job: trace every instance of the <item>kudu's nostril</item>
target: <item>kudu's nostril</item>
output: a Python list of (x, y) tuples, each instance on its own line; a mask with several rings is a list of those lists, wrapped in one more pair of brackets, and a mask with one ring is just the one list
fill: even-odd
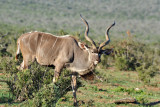
[(101, 62), (101, 59), (99, 57), (98, 62)]

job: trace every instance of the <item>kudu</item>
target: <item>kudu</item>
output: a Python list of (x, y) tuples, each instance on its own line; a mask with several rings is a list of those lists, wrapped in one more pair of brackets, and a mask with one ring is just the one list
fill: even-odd
[(74, 101), (74, 105), (76, 105), (77, 104), (76, 93), (77, 75), (84, 75), (92, 71), (95, 67), (100, 61), (101, 54), (105, 53), (107, 51), (102, 49), (105, 46), (110, 42), (109, 33), (110, 28), (115, 25), (115, 21), (110, 27), (109, 26), (105, 34), (106, 38), (106, 40), (97, 47), (95, 42), (90, 38), (88, 36), (89, 31), (89, 27), (88, 23), (85, 19), (80, 16), (82, 20), (86, 26), (85, 35), (85, 39), (91, 43), (92, 47), (88, 47), (82, 43), (77, 40), (73, 37), (69, 35), (61, 36), (55, 36), (51, 34), (42, 32), (32, 32), (26, 33), (20, 36), (17, 41), (17, 47), (16, 58), (17, 60), (17, 55), (21, 52), (23, 57), (23, 61), (21, 64), (20, 69), (24, 69), (28, 68), (29, 64), (29, 62), (33, 62), (36, 59), (39, 64), (42, 65), (54, 65), (55, 67), (53, 82), (56, 82), (63, 68), (65, 67), (73, 72), (71, 77), (72, 79), (71, 83), (73, 91)]

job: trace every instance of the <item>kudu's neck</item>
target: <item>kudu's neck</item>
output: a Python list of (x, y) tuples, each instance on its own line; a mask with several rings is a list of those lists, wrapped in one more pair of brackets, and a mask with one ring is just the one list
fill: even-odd
[[(77, 59), (80, 60), (82, 61), (80, 62), (83, 62), (82, 66), (83, 64), (86, 65), (90, 64), (91, 60), (89, 52), (86, 50), (79, 49), (79, 51), (77, 55)], [(82, 57), (79, 57), (80, 56)]]
[(93, 63), (92, 64), (91, 59), (88, 51), (87, 50), (83, 50), (78, 46), (77, 48), (77, 45), (74, 49), (74, 60), (70, 67), (72, 71), (75, 71), (79, 73), (80, 74), (85, 74), (92, 65)]

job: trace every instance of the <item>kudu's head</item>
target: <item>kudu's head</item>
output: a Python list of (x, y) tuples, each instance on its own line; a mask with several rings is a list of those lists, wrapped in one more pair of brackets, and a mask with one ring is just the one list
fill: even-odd
[(89, 60), (95, 64), (93, 65), (97, 65), (100, 61), (100, 58), (102, 54), (109, 54), (108, 50), (109, 51), (113, 50), (111, 49), (103, 49), (104, 45), (105, 46), (110, 42), (109, 33), (110, 28), (114, 26), (115, 24), (115, 22), (107, 28), (106, 32), (105, 33), (106, 40), (103, 42), (97, 47), (95, 42), (90, 38), (88, 36), (89, 30), (89, 26), (87, 21), (80, 15), (81, 18), (84, 23), (85, 23), (86, 27), (85, 35), (85, 39), (90, 42), (92, 46), (90, 47), (88, 47), (83, 44), (79, 42), (80, 49), (81, 48), (87, 51), (88, 51), (89, 55)]

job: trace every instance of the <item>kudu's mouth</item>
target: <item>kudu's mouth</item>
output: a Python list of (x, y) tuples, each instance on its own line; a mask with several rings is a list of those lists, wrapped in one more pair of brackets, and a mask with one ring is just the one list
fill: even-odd
[(94, 61), (94, 65), (97, 65), (99, 62), (100, 61)]

